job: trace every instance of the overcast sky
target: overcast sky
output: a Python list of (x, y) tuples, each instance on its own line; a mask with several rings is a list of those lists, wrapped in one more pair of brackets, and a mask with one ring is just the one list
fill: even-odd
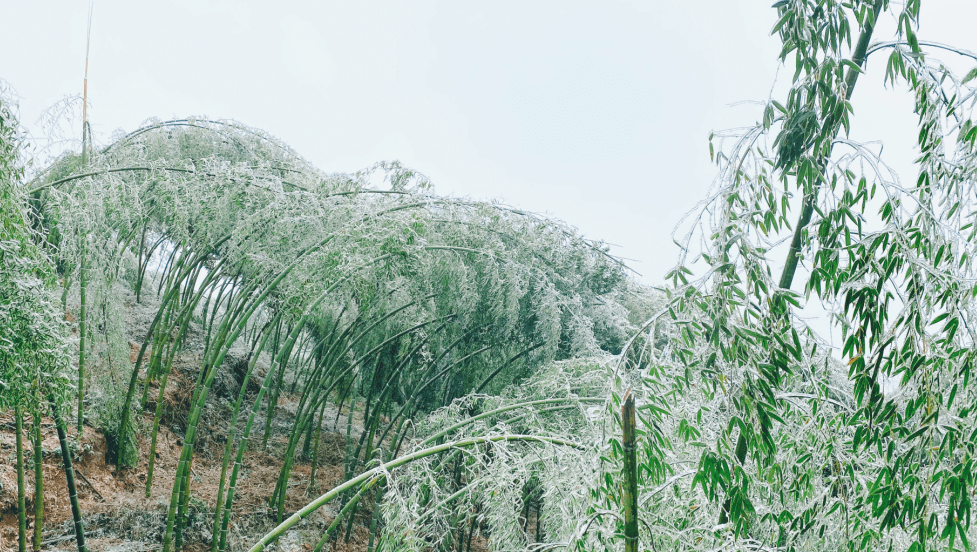
[[(708, 158), (708, 132), (756, 124), (762, 109), (744, 101), (765, 100), (789, 84), (789, 71), (778, 72), (779, 41), (768, 34), (776, 19), (771, 0), (650, 0), (630, 2), (294, 2), (131, 2), (95, 0), (88, 81), (92, 128), (105, 142), (115, 129), (134, 130), (146, 119), (197, 116), (234, 119), (276, 135), (324, 171), (352, 172), (382, 160), (397, 160), (430, 176), (439, 194), (493, 199), (566, 221), (589, 237), (613, 244), (612, 252), (628, 259), (647, 284), (659, 283), (678, 255), (670, 237), (676, 222), (702, 198), (716, 173)], [(19, 94), (22, 123), (37, 134), (36, 118), (49, 106), (82, 90), (88, 2), (0, 1), (5, 26), (0, 36), (0, 76)], [(915, 119), (909, 94), (882, 88), (883, 56), (870, 65), (854, 97), (853, 139), (886, 141), (884, 157), (911, 178)], [(977, 2), (970, 0), (924, 1), (920, 37), (977, 51)], [(875, 37), (888, 39), (891, 20)]]

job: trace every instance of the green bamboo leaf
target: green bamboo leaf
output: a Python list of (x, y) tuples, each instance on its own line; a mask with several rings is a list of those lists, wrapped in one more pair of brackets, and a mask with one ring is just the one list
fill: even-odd
[(977, 66), (968, 72), (963, 79), (961, 84), (966, 84), (973, 80), (977, 77)]

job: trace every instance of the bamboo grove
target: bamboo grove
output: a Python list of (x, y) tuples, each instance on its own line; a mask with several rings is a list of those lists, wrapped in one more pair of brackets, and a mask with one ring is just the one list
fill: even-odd
[[(243, 454), (249, 445), (267, 447), (277, 400), (285, 386), (301, 394), (278, 486), (268, 504), (281, 520), (293, 459), (314, 457), (327, 399), (341, 404), (361, 394), (365, 399), (363, 435), (351, 435), (345, 471), (350, 478), (387, 443), (399, 450), (415, 417), (471, 392), (491, 392), (528, 375), (547, 360), (620, 347), (632, 329), (623, 302), (629, 286), (623, 267), (597, 244), (585, 241), (566, 226), (501, 206), (427, 195), (427, 179), (396, 164), (380, 164), (371, 171), (383, 171), (391, 189), (382, 192), (365, 188), (370, 171), (355, 175), (323, 175), (273, 138), (236, 123), (188, 119), (154, 123), (87, 155), (63, 157), (30, 182), (31, 226), (44, 237), (64, 283), (61, 307), (78, 300), (80, 335), (75, 388), (80, 431), (85, 414), (85, 367), (95, 359), (129, 378), (116, 392), (118, 426), (106, 428), (112, 456), (121, 467), (136, 464), (136, 413), (155, 401), (145, 492), (152, 488), (156, 442), (168, 376), (192, 325), (207, 337), (167, 517), (164, 549), (179, 549), (190, 496), (189, 469), (209, 390), (232, 345), (245, 343), (250, 361), (232, 413), (214, 519), (214, 549), (224, 549)], [(138, 303), (147, 293), (158, 295), (160, 304), (132, 367), (122, 325), (124, 292), (129, 288)], [(245, 405), (245, 394), (258, 358), (264, 351), (272, 359), (255, 401)], [(263, 410), (264, 428), (254, 425)]]
[[(192, 346), (201, 353), (174, 482), (168, 494), (162, 550), (182, 550), (194, 492), (191, 468), (201, 429), (214, 414), (207, 401), (229, 363), (244, 376), (229, 404), (217, 499), (206, 506), (214, 551), (229, 550), (245, 454), (284, 434), (279, 478), (265, 505), (277, 527), (252, 543), (252, 552), (266, 549), (328, 503), (338, 512), (313, 549), (350, 537), (357, 511), (372, 502), (368, 551), (470, 551), (478, 538), (493, 550), (921, 550), (970, 548), (974, 453), (974, 277), (977, 69), (959, 74), (935, 58), (936, 51), (973, 65), (974, 53), (919, 39), (920, 2), (783, 0), (775, 4), (782, 62), (795, 70), (786, 98), (769, 98), (753, 128), (710, 136), (709, 151), (720, 171), (710, 196), (682, 228), (680, 260), (660, 293), (634, 283), (623, 264), (564, 224), (497, 204), (437, 196), (426, 177), (396, 163), (381, 163), (358, 174), (325, 174), (264, 132), (234, 122), (197, 119), (157, 121), (26, 175), (17, 154), (17, 123), (9, 104), (3, 112), (3, 316), (11, 321), (0, 335), (0, 408), (14, 408), (18, 436), (37, 441), (42, 408), (54, 410), (70, 479), (65, 417), (70, 410), (81, 434), (89, 409), (101, 423), (117, 466), (144, 470), (150, 494), (164, 395), (182, 351)], [(873, 149), (849, 139), (863, 71), (884, 61), (886, 84), (910, 89), (918, 119), (916, 177), (905, 185)], [(316, 480), (327, 410), (344, 407), (342, 478), (336, 485)], [(157, 305), (132, 358), (124, 334), (126, 302)], [(285, 498), (299, 462), (311, 465), (311, 502), (290, 509)], [(110, 374), (99, 397), (84, 394), (91, 370)], [(296, 398), (294, 415), (276, 419), (276, 405), (283, 394)], [(877, 36), (889, 19), (896, 23), (891, 41)], [(361, 405), (362, 422), (354, 432), (355, 405)], [(823, 328), (842, 335), (835, 348)], [(83, 520), (75, 508), (80, 550)], [(150, 436), (141, 451), (136, 431)], [(18, 467), (27, 463), (18, 440)]]

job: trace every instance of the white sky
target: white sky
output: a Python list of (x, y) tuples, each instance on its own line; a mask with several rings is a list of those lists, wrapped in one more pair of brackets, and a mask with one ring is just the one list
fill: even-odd
[[(670, 235), (677, 221), (703, 197), (715, 173), (708, 156), (708, 132), (753, 125), (762, 114), (758, 106), (734, 102), (768, 99), (777, 75), (779, 42), (768, 34), (776, 19), (771, 0), (730, 0), (603, 2), (267, 2), (130, 2), (97, 0), (94, 7), (89, 73), (90, 121), (104, 142), (115, 129), (134, 130), (146, 119), (197, 116), (234, 119), (276, 135), (324, 171), (352, 172), (382, 160), (397, 160), (432, 177), (437, 193), (492, 199), (562, 219), (592, 238), (614, 243), (613, 253), (630, 259), (646, 284), (659, 283), (678, 255)], [(82, 93), (88, 2), (0, 1), (5, 30), (0, 35), (0, 76), (19, 94), (22, 122), (35, 133), (40, 112), (64, 97)], [(915, 134), (911, 100), (906, 93), (882, 89), (885, 52), (876, 55), (855, 93), (852, 139), (886, 140), (884, 157), (910, 179)], [(920, 37), (977, 51), (977, 3), (972, 0), (924, 1)], [(778, 90), (789, 82), (790, 73), (782, 70)], [(875, 35), (887, 40), (891, 23)]]

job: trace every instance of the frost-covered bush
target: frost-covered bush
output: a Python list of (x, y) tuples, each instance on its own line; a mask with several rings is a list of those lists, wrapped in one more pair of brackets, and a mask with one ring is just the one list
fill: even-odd
[(55, 284), (54, 266), (36, 242), (39, 237), (31, 228), (27, 216), (26, 198), (20, 179), (24, 172), (20, 151), (23, 140), (16, 115), (16, 106), (8, 90), (2, 89), (0, 93), (0, 321), (0, 392), (0, 411), (23, 401), (36, 407), (38, 394), (53, 393), (60, 398), (66, 390), (62, 379), (67, 368), (64, 325), (52, 289)]

